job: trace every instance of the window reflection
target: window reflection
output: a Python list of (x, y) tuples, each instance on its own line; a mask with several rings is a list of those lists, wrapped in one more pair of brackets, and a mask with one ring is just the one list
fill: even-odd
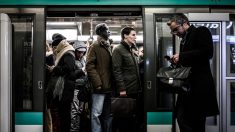
[(235, 39), (234, 26), (234, 22), (230, 21), (231, 22), (226, 22), (226, 48), (227, 52), (226, 50), (227, 54), (227, 74), (235, 73)]
[[(172, 56), (174, 51), (174, 43), (172, 37), (172, 33), (171, 35), (168, 25), (167, 27), (167, 22), (169, 21), (172, 16), (173, 15), (169, 15), (165, 14), (167, 15), (156, 15), (155, 19), (156, 21), (156, 28), (155, 32), (156, 36), (156, 41), (155, 39), (157, 46), (156, 45), (157, 56), (156, 61), (158, 66), (156, 67), (161, 67), (168, 66), (171, 64), (163, 58), (167, 55), (169, 56)], [(157, 82), (156, 95), (156, 101), (157, 110), (162, 111), (172, 111), (174, 101), (173, 94), (165, 92), (162, 92), (163, 88), (163, 86), (159, 85), (161, 84)], [(156, 69), (157, 71), (159, 70), (157, 69)], [(157, 80), (158, 82), (158, 79)]]
[(10, 16), (13, 26), (14, 32), (13, 30), (12, 53), (12, 67), (13, 73), (12, 71), (13, 81), (13, 94), (16, 94), (12, 97), (14, 97), (15, 111), (19, 111), (32, 110), (33, 95), (32, 74), (32, 34), (33, 30), (32, 29), (33, 25), (32, 20), (33, 22), (33, 18), (30, 14), (30, 16), (24, 15), (10, 15)]

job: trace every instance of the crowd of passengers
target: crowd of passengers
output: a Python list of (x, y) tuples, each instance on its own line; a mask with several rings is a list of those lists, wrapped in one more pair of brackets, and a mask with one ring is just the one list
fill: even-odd
[[(57, 33), (53, 34), (51, 44), (46, 43), (46, 98), (47, 102), (46, 109), (46, 128), (47, 132), (128, 132), (143, 132), (145, 128), (144, 127), (143, 97), (142, 93), (143, 69), (143, 47), (137, 47), (136, 42), (136, 32), (134, 28), (130, 27), (124, 27), (121, 31), (121, 43), (113, 46), (110, 37), (109, 27), (104, 23), (99, 23), (95, 28), (97, 39), (90, 43), (85, 43), (81, 41), (77, 41), (73, 43), (67, 41), (65, 35)], [(128, 97), (136, 100), (135, 113), (124, 117), (115, 117), (111, 111), (111, 99), (114, 97)]]

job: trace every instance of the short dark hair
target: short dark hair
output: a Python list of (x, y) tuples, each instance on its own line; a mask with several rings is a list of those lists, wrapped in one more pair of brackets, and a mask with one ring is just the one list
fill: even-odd
[(108, 29), (108, 27), (106, 23), (101, 23), (97, 25), (96, 24), (95, 30), (95, 32), (97, 35), (101, 35), (104, 31)]
[(177, 14), (172, 17), (167, 23), (168, 26), (170, 26), (172, 22), (176, 22), (178, 24), (183, 25), (184, 23), (188, 23), (186, 24), (190, 25), (188, 18), (183, 14), (181, 13), (179, 14)]
[(129, 35), (131, 31), (135, 31), (135, 29), (131, 27), (127, 27), (129, 26), (122, 28), (121, 31), (121, 37), (123, 41), (124, 39), (124, 35)]

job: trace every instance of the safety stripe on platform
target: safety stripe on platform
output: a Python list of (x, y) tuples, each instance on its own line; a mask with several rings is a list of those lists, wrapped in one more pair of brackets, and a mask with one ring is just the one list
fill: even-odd
[(172, 112), (147, 112), (147, 125), (171, 125), (172, 123)]
[[(15, 125), (43, 125), (43, 113), (41, 112), (16, 112), (15, 115)], [(150, 125), (171, 125), (172, 123), (172, 112), (147, 112), (147, 124)]]
[(43, 125), (43, 112), (15, 112), (15, 125)]

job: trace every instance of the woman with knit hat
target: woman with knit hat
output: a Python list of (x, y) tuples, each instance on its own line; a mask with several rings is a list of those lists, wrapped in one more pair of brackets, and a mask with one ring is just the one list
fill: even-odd
[(75, 62), (76, 68), (75, 73), (78, 75), (76, 79), (75, 84), (74, 95), (72, 104), (71, 109), (71, 132), (88, 132), (90, 127), (90, 121), (88, 118), (84, 118), (88, 115), (87, 114), (89, 115), (88, 105), (89, 95), (89, 90), (88, 79), (85, 70), (85, 65), (86, 61), (85, 60), (85, 56), (87, 49), (87, 47), (84, 42), (80, 41), (76, 41), (73, 45), (73, 46), (75, 50)]
[(73, 99), (75, 84), (76, 75), (75, 74), (75, 59), (74, 50), (73, 46), (68, 43), (63, 35), (59, 34), (54, 34), (52, 38), (53, 40), (52, 44), (53, 48), (54, 51), (56, 55), (55, 64), (52, 68), (51, 66), (52, 72), (52, 76), (59, 78), (63, 78), (59, 81), (61, 85), (57, 85), (58, 81), (57, 80), (55, 86), (52, 86), (53, 92), (52, 91), (53, 97), (52, 105), (58, 110), (58, 116), (60, 117), (53, 118), (52, 116), (52, 120), (55, 119), (53, 122), (58, 122), (57, 126), (55, 126), (54, 127), (54, 123), (53, 124), (53, 128), (57, 127), (57, 131), (62, 132), (70, 132), (71, 124), (71, 104)]

